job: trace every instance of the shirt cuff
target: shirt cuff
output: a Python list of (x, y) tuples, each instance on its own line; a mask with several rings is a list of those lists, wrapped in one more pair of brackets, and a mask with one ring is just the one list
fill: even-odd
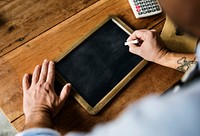
[(31, 128), (33, 129), (28, 129), (21, 132), (16, 135), (17, 136), (60, 136), (60, 135), (57, 131), (47, 128)]

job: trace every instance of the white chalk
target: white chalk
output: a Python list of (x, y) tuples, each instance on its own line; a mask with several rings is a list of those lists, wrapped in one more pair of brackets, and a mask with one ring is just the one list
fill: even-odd
[(139, 42), (139, 40), (137, 39), (134, 40), (125, 42), (124, 45), (126, 46), (130, 44), (138, 44)]

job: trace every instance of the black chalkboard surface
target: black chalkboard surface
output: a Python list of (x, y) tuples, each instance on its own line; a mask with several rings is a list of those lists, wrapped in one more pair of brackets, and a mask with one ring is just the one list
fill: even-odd
[(129, 53), (129, 48), (123, 45), (129, 35), (125, 30), (120, 20), (115, 18), (111, 18), (104, 23), (94, 32), (90, 36), (85, 39), (73, 50), (56, 63), (56, 70), (60, 78), (65, 82), (70, 82), (74, 88), (73, 94), (77, 100), (89, 113), (94, 115), (126, 84), (146, 63), (142, 58), (136, 55)]

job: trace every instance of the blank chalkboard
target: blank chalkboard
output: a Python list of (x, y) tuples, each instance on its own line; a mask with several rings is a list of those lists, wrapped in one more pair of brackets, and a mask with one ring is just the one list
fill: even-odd
[(109, 19), (98, 28), (79, 44), (78, 46), (56, 63), (56, 70), (63, 83), (64, 80), (64, 83), (69, 82), (72, 84), (73, 90), (73, 94), (79, 103), (91, 114), (95, 114), (118, 92), (146, 63), (142, 58), (136, 55), (131, 54), (127, 46), (124, 46), (124, 43), (129, 36), (129, 35), (125, 30), (124, 24), (117, 17)]

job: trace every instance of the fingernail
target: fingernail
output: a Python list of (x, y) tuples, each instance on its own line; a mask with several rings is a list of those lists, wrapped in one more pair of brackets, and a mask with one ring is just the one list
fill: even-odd
[(71, 83), (67, 83), (67, 86), (70, 87), (71, 87)]
[(71, 89), (71, 85), (72, 87), (71, 83), (67, 83), (67, 87), (69, 92)]
[(36, 65), (35, 69), (39, 69), (40, 67), (40, 65)]
[(49, 62), (52, 64), (54, 64), (54, 62), (52, 61)]
[(44, 62), (48, 62), (47, 58), (46, 60), (45, 58)]

